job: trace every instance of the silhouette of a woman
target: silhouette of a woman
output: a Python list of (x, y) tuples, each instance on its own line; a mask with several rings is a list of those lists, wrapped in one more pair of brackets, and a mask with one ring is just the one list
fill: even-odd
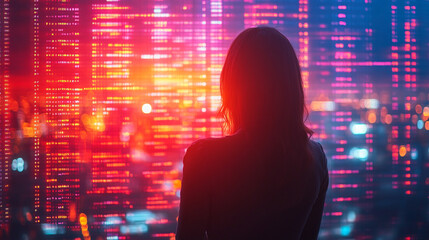
[(227, 137), (198, 140), (190, 146), (185, 154), (180, 207), (176, 240), (204, 239), (234, 240), (242, 239), (317, 239), (329, 180), (325, 154), (320, 144), (310, 139), (312, 132), (304, 123), (308, 115), (305, 105), (303, 87), (299, 63), (292, 46), (286, 37), (274, 28), (266, 27), (258, 27), (245, 30), (234, 40), (228, 52), (221, 74), (221, 83), (222, 106), (219, 113), (225, 118), (224, 128), (231, 134)]

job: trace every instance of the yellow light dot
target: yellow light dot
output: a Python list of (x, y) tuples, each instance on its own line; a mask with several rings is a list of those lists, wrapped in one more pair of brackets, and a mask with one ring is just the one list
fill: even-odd
[(88, 225), (83, 225), (81, 226), (82, 232), (87, 232), (88, 230)]
[(409, 103), (405, 103), (405, 109), (408, 111), (412, 110), (411, 109), (411, 104)]
[(181, 180), (180, 180), (177, 179), (173, 181), (173, 185), (175, 189), (180, 189), (181, 187)]
[(152, 110), (152, 108), (150, 104), (146, 103), (142, 105), (142, 112), (146, 114), (149, 114)]
[(87, 225), (87, 218), (86, 214), (82, 213), (79, 215), (79, 221), (81, 225)]
[(403, 146), (400, 146), (399, 150), (399, 154), (402, 158), (403, 157), (405, 156), (407, 152), (406, 147), (402, 145)]
[(423, 116), (428, 117), (429, 115), (429, 108), (427, 105), (425, 108), (424, 106), (423, 112)]
[(374, 112), (370, 112), (368, 115), (368, 120), (370, 124), (375, 123), (377, 118), (376, 119), (376, 114)]

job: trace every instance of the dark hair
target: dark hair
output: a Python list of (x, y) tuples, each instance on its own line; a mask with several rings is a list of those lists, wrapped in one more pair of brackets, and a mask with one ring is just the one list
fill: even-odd
[(222, 105), (218, 113), (225, 119), (223, 129), (231, 134), (241, 129), (247, 129), (272, 136), (276, 136), (281, 140), (284, 150), (297, 157), (304, 155), (309, 156), (307, 145), (312, 132), (304, 123), (308, 116), (308, 112), (305, 105), (304, 92), (299, 62), (292, 46), (288, 39), (276, 29), (269, 27), (257, 27), (247, 29), (240, 33), (230, 46), (220, 77), (220, 88), (222, 99)]

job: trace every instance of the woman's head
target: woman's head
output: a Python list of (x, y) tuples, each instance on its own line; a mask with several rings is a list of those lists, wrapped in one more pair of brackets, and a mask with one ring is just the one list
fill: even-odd
[(307, 142), (312, 131), (305, 126), (304, 122), (308, 114), (305, 106), (303, 85), (299, 63), (293, 48), (288, 39), (276, 29), (268, 27), (258, 27), (247, 29), (240, 33), (233, 42), (229, 50), (221, 73), (220, 86), (222, 101), (220, 113), (225, 119), (225, 130), (232, 134), (240, 129), (248, 129), (268, 133), (279, 133), (287, 138), (298, 140), (297, 144)]

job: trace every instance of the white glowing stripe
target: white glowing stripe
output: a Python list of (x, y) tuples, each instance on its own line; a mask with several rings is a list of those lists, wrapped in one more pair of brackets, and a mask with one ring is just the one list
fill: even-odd
[(171, 55), (167, 54), (143, 54), (142, 56), (141, 54), (141, 59), (160, 59), (171, 58)]

